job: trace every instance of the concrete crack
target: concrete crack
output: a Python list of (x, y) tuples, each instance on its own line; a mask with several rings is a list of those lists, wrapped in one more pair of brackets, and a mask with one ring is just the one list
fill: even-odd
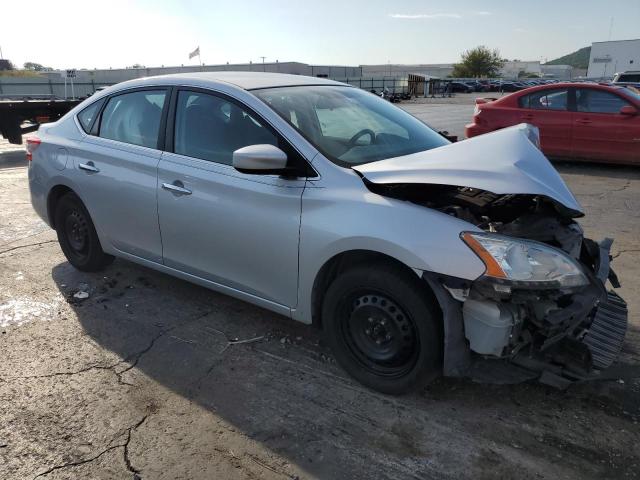
[(33, 375), (10, 377), (1, 379), (6, 382), (16, 380), (21, 380), (39, 378), (49, 378), (59, 376), (70, 376), (79, 374), (84, 373), (91, 370), (111, 370), (124, 361), (121, 361), (111, 365), (91, 365), (75, 371), (61, 372), (56, 372), (48, 374), (38, 375)]
[(134, 467), (131, 461), (129, 450), (129, 445), (131, 441), (132, 432), (138, 428), (145, 422), (149, 415), (145, 415), (138, 423), (133, 426), (128, 428), (127, 433), (127, 438), (123, 450), (123, 458), (128, 471), (134, 475), (134, 480), (141, 480), (140, 472), (141, 471)]
[[(43, 378), (49, 378), (59, 376), (69, 376), (81, 374), (91, 370), (110, 370), (116, 375), (119, 384), (131, 386), (136, 386), (122, 379), (122, 375), (137, 366), (141, 358), (153, 348), (155, 344), (160, 338), (174, 330), (181, 325), (176, 325), (159, 332), (156, 336), (152, 338), (147, 347), (129, 356), (124, 359), (109, 365), (92, 365), (73, 371), (57, 372), (39, 375), (32, 375), (9, 377), (4, 378), (0, 377), (0, 381), (4, 382), (8, 382), (16, 380), (21, 380)], [(188, 323), (194, 322), (210, 314), (211, 310), (192, 319)], [(119, 371), (115, 368), (124, 363), (129, 363), (127, 367)]]
[[(118, 378), (119, 383), (125, 385), (134, 386), (133, 384), (129, 383), (122, 379), (122, 375), (135, 367), (143, 356), (151, 350), (159, 339), (172, 331), (183, 325), (174, 325), (173, 327), (167, 328), (158, 333), (154, 338), (152, 338), (149, 344), (146, 348), (119, 363), (130, 363), (128, 367), (120, 371), (116, 371), (114, 370)], [(199, 315), (186, 323), (192, 323), (212, 313), (212, 310)], [(133, 358), (133, 361), (129, 362), (129, 358)]]
[(640, 249), (622, 249), (612, 255), (612, 259), (613, 257), (614, 259), (618, 257), (622, 254), (627, 253), (640, 252)]
[(70, 462), (52, 467), (48, 470), (42, 472), (35, 476), (33, 480), (43, 477), (57, 470), (78, 466), (92, 462), (96, 460), (105, 454), (109, 452), (118, 448), (122, 447), (124, 445), (113, 445), (102, 451), (98, 454), (94, 456), (87, 459), (74, 462)]
[[(118, 377), (120, 383), (131, 385), (133, 385), (124, 381), (121, 376), (135, 367), (143, 356), (151, 350), (155, 344), (160, 338), (176, 328), (178, 327), (176, 326), (163, 330), (159, 333), (153, 338), (151, 340), (148, 346), (142, 350), (124, 360), (119, 363), (130, 363), (125, 369), (115, 372)], [(134, 361), (128, 361), (131, 357)]]
[(42, 245), (57, 242), (57, 240), (48, 240), (46, 241), (40, 242), (23, 245), (13, 247), (0, 251), (0, 255), (12, 251), (23, 248)]
[[(243, 339), (237, 339), (233, 340), (224, 332), (213, 327), (205, 327), (206, 331), (223, 336), (225, 338), (226, 344), (218, 353), (218, 355), (223, 355), (230, 346), (237, 345), (255, 343), (264, 340), (265, 336), (263, 335), (251, 338)], [(198, 378), (191, 383), (191, 389), (196, 390), (200, 389), (202, 381), (209, 376), (216, 366), (221, 363), (222, 359), (221, 357), (216, 357), (204, 373)]]
[[(128, 471), (134, 474), (134, 479), (141, 480), (138, 470), (132, 466), (129, 456), (128, 446), (131, 440), (131, 434), (144, 423), (150, 414), (146, 414), (135, 424), (129, 427), (125, 430), (126, 436), (125, 442), (109, 446), (95, 455), (86, 459), (72, 462), (68, 462), (63, 464), (54, 466), (45, 471), (38, 474), (32, 480), (46, 476), (55, 471), (67, 468), (71, 468), (93, 462), (112, 450), (123, 448), (124, 452), (124, 459), (125, 465)], [(122, 436), (122, 434), (118, 434), (115, 438)]]

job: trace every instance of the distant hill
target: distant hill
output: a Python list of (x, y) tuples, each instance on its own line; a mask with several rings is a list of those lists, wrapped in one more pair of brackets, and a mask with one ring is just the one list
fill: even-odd
[(547, 65), (570, 65), (575, 68), (588, 69), (591, 47), (589, 46), (580, 49), (574, 52), (569, 54), (550, 61), (545, 64)]

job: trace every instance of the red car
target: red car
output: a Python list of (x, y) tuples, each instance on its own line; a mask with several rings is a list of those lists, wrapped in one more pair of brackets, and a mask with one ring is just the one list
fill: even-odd
[(472, 123), (465, 126), (466, 137), (471, 137), (524, 122), (537, 126), (540, 130), (541, 148), (545, 154), (552, 157), (571, 158), (613, 163), (640, 164), (640, 93), (634, 89), (614, 86), (584, 83), (558, 83), (529, 88), (498, 99), (477, 99)]

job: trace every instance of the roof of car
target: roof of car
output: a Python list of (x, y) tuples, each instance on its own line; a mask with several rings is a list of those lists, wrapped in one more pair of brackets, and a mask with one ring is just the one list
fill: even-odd
[(588, 81), (584, 82), (575, 82), (565, 81), (567, 82), (562, 82), (532, 86), (514, 93), (525, 93), (542, 90), (553, 89), (558, 89), (571, 87), (590, 88), (608, 90), (619, 90), (625, 87), (623, 87), (618, 85), (606, 83), (597, 83)]
[(198, 72), (163, 75), (134, 80), (127, 82), (130, 86), (138, 82), (142, 84), (153, 82), (160, 82), (166, 84), (197, 83), (205, 85), (212, 83), (223, 83), (232, 84), (240, 88), (247, 90), (278, 87), (310, 85), (348, 85), (346, 84), (323, 78), (312, 77), (300, 75), (265, 72), (231, 71), (219, 71), (215, 72)]

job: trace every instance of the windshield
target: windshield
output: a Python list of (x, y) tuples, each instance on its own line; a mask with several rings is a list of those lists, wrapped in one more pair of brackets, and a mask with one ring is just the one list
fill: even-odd
[(356, 88), (337, 86), (301, 86), (256, 90), (252, 92), (271, 107), (297, 130), (331, 161), (342, 166), (353, 166), (388, 158), (397, 157), (431, 149), (448, 144), (448, 140), (412, 116), (375, 95)]

